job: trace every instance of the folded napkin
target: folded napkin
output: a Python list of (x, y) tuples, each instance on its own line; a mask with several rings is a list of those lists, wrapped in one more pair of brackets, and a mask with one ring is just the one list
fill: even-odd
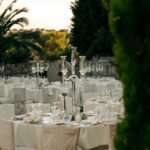
[(18, 120), (23, 120), (25, 116), (26, 115), (21, 115), (19, 116), (15, 116), (10, 119), (17, 121)]
[(24, 117), (23, 121), (24, 119), (24, 123), (38, 123), (42, 121), (42, 120), (41, 116), (35, 116), (37, 115), (33, 116), (30, 116)]

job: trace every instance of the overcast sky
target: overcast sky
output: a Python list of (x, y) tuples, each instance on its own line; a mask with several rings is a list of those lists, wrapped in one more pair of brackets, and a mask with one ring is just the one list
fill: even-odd
[[(29, 11), (28, 13), (23, 15), (23, 16), (27, 17), (29, 21), (29, 25), (25, 28), (39, 28), (54, 29), (58, 30), (59, 29), (68, 29), (70, 25), (71, 22), (70, 19), (72, 17), (72, 13), (70, 7), (71, 1), (73, 2), (74, 0), (17, 0), (17, 2), (14, 6), (18, 8), (27, 7)], [(3, 5), (4, 6), (5, 6), (11, 2), (11, 0), (4, 0)]]

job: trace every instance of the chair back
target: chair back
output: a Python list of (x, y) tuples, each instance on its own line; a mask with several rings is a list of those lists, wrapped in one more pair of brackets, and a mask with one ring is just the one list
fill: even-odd
[(0, 149), (10, 150), (14, 150), (15, 149), (14, 138), (13, 121), (12, 123), (12, 121), (8, 121), (3, 119), (0, 119)]
[(26, 88), (18, 87), (14, 87), (13, 90), (14, 97), (14, 101), (24, 101), (26, 98)]
[(14, 97), (15, 109), (15, 114), (18, 115), (25, 113), (25, 108), (26, 94), (26, 88), (24, 87), (14, 87), (13, 90)]
[[(10, 119), (10, 118), (15, 116), (15, 108), (14, 104), (1, 104), (0, 107), (0, 118), (5, 119)], [(1, 127), (1, 126), (0, 125), (0, 127)]]
[(5, 93), (4, 84), (0, 84), (0, 97), (5, 97)]
[(115, 150), (114, 144), (114, 140), (116, 131), (116, 125), (114, 124), (110, 124), (109, 127), (109, 150)]
[(79, 137), (79, 134), (80, 128), (73, 128), (65, 126), (59, 125), (60, 126), (55, 125), (47, 126), (43, 125), (42, 128), (42, 146), (43, 150), (77, 150), (78, 141)]
[(29, 113), (33, 111), (32, 107), (33, 109), (33, 106), (40, 104), (39, 108), (40, 106), (40, 111), (42, 111), (42, 113), (50, 113), (50, 104), (42, 103), (29, 103), (31, 104), (26, 104), (26, 113)]

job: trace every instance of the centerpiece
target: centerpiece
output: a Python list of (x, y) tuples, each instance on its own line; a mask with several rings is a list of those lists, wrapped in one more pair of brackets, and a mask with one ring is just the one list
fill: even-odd
[[(71, 50), (71, 74), (68, 78), (67, 75), (66, 59), (66, 56), (61, 56), (61, 66), (62, 70), (63, 82), (70, 81), (72, 82), (72, 113), (76, 113), (77, 107), (79, 107), (77, 103), (76, 96), (76, 79), (80, 78), (76, 75), (75, 69), (76, 65), (76, 64), (78, 60), (77, 58), (78, 56), (77, 52), (77, 48), (72, 46), (70, 46)], [(80, 76), (84, 76), (85, 72), (85, 60), (86, 56), (79, 56), (80, 60), (79, 65), (80, 70), (79, 73), (80, 71)], [(64, 108), (66, 108), (65, 105)], [(66, 104), (65, 102), (63, 103)], [(65, 98), (63, 99), (65, 100)]]

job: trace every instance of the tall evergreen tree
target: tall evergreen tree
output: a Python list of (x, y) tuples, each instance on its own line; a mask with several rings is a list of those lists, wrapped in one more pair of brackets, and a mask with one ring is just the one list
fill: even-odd
[(150, 7), (149, 9), (150, 4), (150, 0), (112, 0), (112, 6), (110, 16), (110, 26), (113, 34), (116, 39), (116, 44), (115, 42), (114, 48), (116, 60), (117, 69), (121, 80), (123, 82), (124, 88), (123, 96), (125, 108), (125, 112), (123, 120), (118, 124), (117, 128), (117, 132), (115, 140), (116, 150), (150, 150), (150, 62), (149, 64), (150, 58)]
[(71, 43), (72, 45), (77, 47), (78, 48), (78, 52), (83, 55), (88, 55), (86, 56), (90, 57), (97, 55), (99, 56), (108, 55), (112, 55), (112, 38), (108, 25), (108, 10), (103, 7), (101, 0), (74, 0), (76, 1), (72, 3), (71, 7), (73, 14), (71, 30)]

